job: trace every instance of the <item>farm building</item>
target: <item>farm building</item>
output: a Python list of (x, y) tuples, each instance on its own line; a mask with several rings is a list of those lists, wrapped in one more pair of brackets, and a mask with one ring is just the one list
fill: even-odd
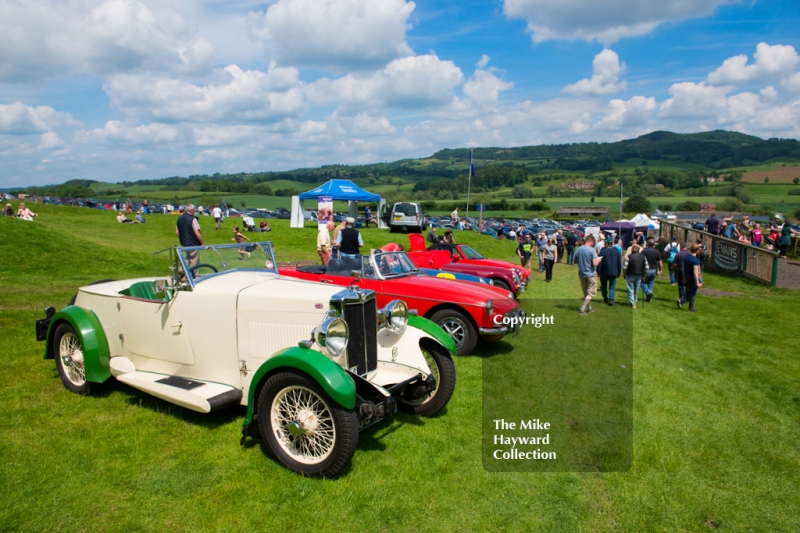
[(579, 207), (570, 207), (566, 206), (559, 209), (559, 216), (590, 216), (597, 217), (608, 216), (610, 212), (608, 207), (597, 206), (587, 207), (583, 206)]

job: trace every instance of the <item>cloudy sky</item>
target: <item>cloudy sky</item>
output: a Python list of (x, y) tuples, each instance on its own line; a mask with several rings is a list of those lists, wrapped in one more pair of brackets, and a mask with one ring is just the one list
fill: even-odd
[(796, 0), (433, 0), (280, 0), (269, 2), (241, 0), (0, 0), (0, 187), (58, 183), (74, 178), (119, 181), (216, 172), (225, 173), (279, 170), (338, 163), (355, 164), (428, 156), (440, 148), (525, 145), (620, 140), (658, 129), (680, 132), (729, 129), (765, 137), (800, 137), (800, 3)]

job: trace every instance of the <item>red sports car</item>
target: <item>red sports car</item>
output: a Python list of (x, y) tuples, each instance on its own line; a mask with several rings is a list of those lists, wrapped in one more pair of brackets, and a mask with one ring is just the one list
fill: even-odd
[(512, 291), (516, 295), (524, 291), (530, 277), (530, 271), (518, 265), (506, 261), (489, 259), (484, 257), (470, 246), (462, 244), (433, 244), (426, 251), (422, 235), (409, 235), (410, 247), (409, 257), (418, 267), (440, 269), (446, 271), (461, 272), (491, 279), (496, 286)]
[(354, 285), (376, 291), (378, 307), (396, 299), (403, 299), (410, 309), (440, 325), (455, 340), (459, 356), (470, 353), (476, 345), (478, 337), (491, 341), (498, 340), (509, 333), (517, 333), (520, 326), (510, 319), (525, 314), (511, 293), (498, 287), (478, 284), (471, 282), (438, 278), (422, 274), (404, 252), (384, 252), (376, 250), (369, 255), (330, 260), (329, 265), (304, 265), (279, 268), (279, 274), (302, 279), (345, 286)]

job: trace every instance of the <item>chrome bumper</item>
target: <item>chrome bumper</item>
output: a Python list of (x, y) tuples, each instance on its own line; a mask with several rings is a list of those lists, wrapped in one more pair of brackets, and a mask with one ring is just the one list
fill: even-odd
[(509, 329), (508, 326), (502, 326), (497, 328), (479, 328), (479, 333), (483, 335), (496, 335), (503, 334), (507, 333)]

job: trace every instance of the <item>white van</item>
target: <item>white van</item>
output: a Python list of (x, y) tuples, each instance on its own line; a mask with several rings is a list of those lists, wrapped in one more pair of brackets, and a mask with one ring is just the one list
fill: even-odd
[(392, 205), (390, 209), (384, 206), (379, 216), (392, 232), (400, 231), (405, 232), (421, 233), (427, 229), (427, 220), (423, 213), (420, 204), (407, 202), (399, 202)]

